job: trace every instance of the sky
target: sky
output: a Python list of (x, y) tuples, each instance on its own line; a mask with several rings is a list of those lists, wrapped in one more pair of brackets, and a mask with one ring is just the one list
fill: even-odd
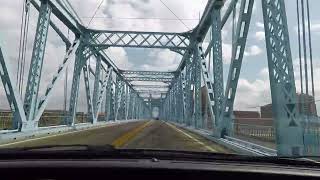
[[(207, 0), (155, 0), (103, 0), (69, 0), (83, 22), (85, 26), (95, 29), (118, 30), (184, 32), (192, 29), (197, 25), (205, 7)], [(266, 53), (261, 5), (261, 0), (256, 0), (254, 6), (253, 14), (250, 27), (247, 44), (237, 91), (235, 105), (235, 110), (258, 110), (260, 106), (271, 102)], [(120, 69), (141, 70), (151, 70), (168, 71), (175, 70), (180, 62), (181, 56), (169, 50), (152, 49), (122, 48), (111, 48), (106, 51)], [(2, 43), (1, 47), (5, 54), (6, 61), (10, 67), (10, 72), (14, 78), (16, 74), (19, 45), (20, 23), (21, 16), (22, 0), (0, 0), (1, 4), (0, 9), (1, 14), (0, 19), (0, 39)], [(40, 97), (46, 88), (63, 59), (65, 51), (65, 46), (50, 27), (48, 38), (47, 46), (44, 59), (43, 74), (41, 78)], [(320, 45), (320, 15), (317, 11), (320, 6), (320, 1), (316, 0), (310, 0), (311, 26), (315, 81), (316, 100), (320, 99)], [(285, 0), (293, 61), (295, 72), (297, 91), (300, 92), (299, 64), (298, 59), (296, 5), (294, 0)], [(224, 73), (224, 79), (227, 79), (231, 55), (231, 34), (232, 30), (231, 17), (222, 30)], [(30, 63), (30, 59), (37, 20), (37, 12), (33, 7), (31, 11), (27, 51), (27, 67)], [(49, 102), (48, 108), (57, 109), (61, 109), (63, 105), (63, 81), (60, 81), (52, 99)], [(80, 86), (79, 110), (83, 110), (86, 104), (84, 87), (83, 82)], [(0, 109), (7, 109), (8, 106), (2, 84), (0, 82)], [(69, 74), (68, 81), (68, 92), (70, 95), (70, 89), (72, 78), (74, 56), (71, 61), (68, 70)], [(68, 33), (67, 29), (53, 17), (52, 18), (66, 35)], [(27, 82), (27, 69), (24, 78)], [(71, 41), (73, 36), (70, 32), (69, 36)], [(230, 0), (227, 0), (225, 6), (226, 8)], [(96, 17), (90, 21), (93, 14)], [(318, 104), (318, 110), (320, 110), (320, 104)], [(221, 13), (224, 13), (225, 7)], [(204, 44), (208, 43), (206, 39)], [(177, 19), (178, 16), (181, 20)]]

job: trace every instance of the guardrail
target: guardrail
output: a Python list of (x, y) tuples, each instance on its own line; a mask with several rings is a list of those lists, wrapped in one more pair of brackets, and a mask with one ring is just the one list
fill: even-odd
[[(45, 115), (40, 118), (39, 123), (39, 127), (49, 127), (54, 126), (65, 125), (65, 119), (67, 116), (62, 114), (60, 115)], [(12, 124), (13, 116), (11, 115), (0, 115), (0, 131), (11, 131), (12, 129)], [(86, 123), (91, 122), (86, 114), (77, 114), (75, 123), (77, 124), (82, 123)]]
[(269, 148), (253, 143), (247, 141), (232, 137), (226, 136), (224, 137), (226, 138), (220, 138), (220, 140), (224, 142), (232, 145), (247, 151), (249, 151), (255, 154), (265, 156), (276, 156), (277, 154), (276, 150)]
[(274, 127), (270, 126), (254, 125), (246, 124), (234, 123), (234, 131), (236, 135), (240, 135), (258, 139), (266, 141), (275, 141), (275, 131)]
[(11, 116), (0, 116), (0, 130), (8, 130), (12, 129), (12, 120), (13, 116), (9, 115)]

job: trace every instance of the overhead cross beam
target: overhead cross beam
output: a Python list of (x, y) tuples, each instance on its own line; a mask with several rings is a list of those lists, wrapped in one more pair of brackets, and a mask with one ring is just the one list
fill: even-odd
[(141, 84), (141, 85), (132, 84), (133, 88), (137, 89), (140, 88), (138, 89), (143, 88), (147, 88), (152, 89), (153, 88), (157, 89), (162, 88), (169, 88), (169, 86), (167, 84), (163, 85), (145, 85)]
[(124, 70), (120, 70), (121, 73), (125, 75), (153, 75), (151, 76), (156, 75), (169, 76), (173, 76), (177, 73), (173, 72), (169, 72), (153, 71), (134, 71)]
[[(183, 33), (175, 33), (153, 32), (146, 32), (124, 31), (117, 31), (95, 30), (89, 29), (85, 31), (87, 31), (87, 35), (92, 38), (87, 45), (93, 47), (97, 47), (99, 50), (104, 49), (111, 47), (123, 47), (146, 48), (157, 48), (178, 49), (184, 49), (188, 48), (189, 44), (189, 39), (191, 34), (189, 32)], [(100, 43), (96, 43), (97, 39)]]
[(162, 78), (146, 77), (124, 77), (124, 80), (129, 81), (148, 81), (159, 82), (163, 82), (168, 83), (172, 81), (172, 78)]

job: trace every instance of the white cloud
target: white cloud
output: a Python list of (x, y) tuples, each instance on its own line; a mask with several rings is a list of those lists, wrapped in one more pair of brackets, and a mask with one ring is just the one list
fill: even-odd
[(154, 49), (148, 54), (146, 63), (141, 65), (138, 69), (145, 70), (166, 71), (172, 71), (176, 70), (180, 62), (181, 58), (181, 56), (176, 53), (169, 50), (168, 49), (164, 50), (158, 49)]
[(311, 27), (310, 28), (311, 32), (313, 32), (320, 33), (320, 23), (316, 24), (311, 23)]
[(256, 26), (260, 28), (264, 28), (264, 24), (261, 22), (256, 22)]
[(239, 79), (237, 92), (235, 102), (235, 110), (239, 109), (240, 110), (259, 110), (256, 108), (254, 108), (271, 102), (269, 83), (267, 80), (264, 80), (258, 79), (254, 81), (250, 81), (246, 79)]
[(107, 51), (110, 57), (114, 62), (120, 69), (129, 69), (134, 65), (128, 61), (128, 57), (126, 51), (125, 52), (124, 48), (116, 48), (112, 47), (107, 50)]
[(247, 48), (250, 48), (243, 54), (246, 56), (255, 56), (259, 55), (263, 52), (261, 48), (256, 45), (253, 45)]
[(268, 69), (269, 68), (265, 67), (257, 74), (257, 78), (255, 80), (251, 81), (247, 79), (243, 78), (239, 79), (237, 91), (235, 101), (235, 110), (250, 110), (255, 111), (259, 110), (260, 106), (270, 103), (271, 103), (271, 98), (270, 87)]
[(232, 55), (232, 46), (231, 44), (223, 43), (222, 44), (222, 50), (223, 60), (224, 64), (230, 64), (231, 59)]
[(255, 34), (255, 38), (259, 41), (264, 41), (265, 39), (265, 32), (261, 31), (257, 31)]

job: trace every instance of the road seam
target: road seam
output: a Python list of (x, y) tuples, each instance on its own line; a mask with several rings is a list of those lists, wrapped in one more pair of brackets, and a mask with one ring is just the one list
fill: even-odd
[(203, 146), (208, 150), (209, 150), (213, 152), (217, 152), (218, 151), (213, 148), (207, 145), (201, 141), (195, 138), (189, 134), (180, 129), (179, 129), (173, 125), (169, 123), (166, 122), (166, 124), (175, 130), (181, 133), (194, 141)]
[(135, 137), (145, 128), (153, 122), (154, 121), (149, 121), (133, 129), (122, 135), (113, 141), (112, 144), (115, 148), (120, 148), (122, 147)]

